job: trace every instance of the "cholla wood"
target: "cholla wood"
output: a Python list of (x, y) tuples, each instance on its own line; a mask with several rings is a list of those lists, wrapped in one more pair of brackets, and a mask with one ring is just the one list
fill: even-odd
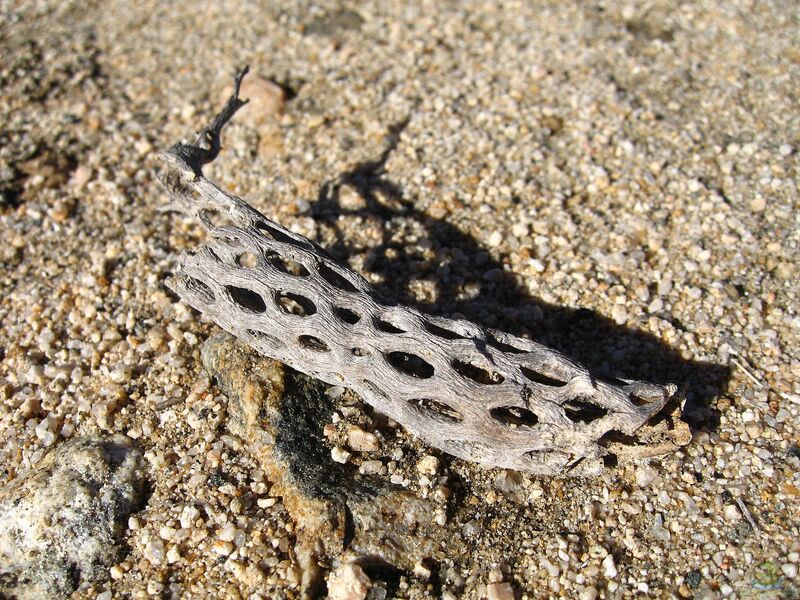
[(178, 144), (161, 155), (168, 169), (162, 179), (172, 198), (171, 207), (199, 219), (213, 241), (180, 257), (179, 271), (168, 285), (193, 307), (261, 353), (326, 382), (347, 386), (357, 392), (365, 401), (435, 447), (456, 456), (487, 465), (543, 474), (588, 475), (601, 471), (610, 446), (632, 438), (673, 396), (677, 388), (640, 382), (600, 379), (563, 355), (534, 342), (464, 321), (436, 317), (379, 299), (365, 279), (334, 261), (319, 246), (262, 215), (242, 200), (219, 189), (202, 175), (201, 166), (217, 157), (221, 129), (243, 103), (237, 96), (243, 71), (237, 79), (234, 94), (209, 128), (203, 130), (194, 144)]

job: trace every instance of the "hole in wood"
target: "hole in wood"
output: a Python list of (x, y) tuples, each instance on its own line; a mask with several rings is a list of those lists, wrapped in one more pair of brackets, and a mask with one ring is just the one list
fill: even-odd
[(193, 294), (202, 302), (206, 304), (213, 304), (215, 300), (215, 296), (213, 290), (205, 283), (199, 280), (189, 276), (183, 276), (183, 280), (186, 290)]
[(265, 222), (260, 221), (256, 223), (256, 228), (266, 237), (273, 240), (286, 243), (294, 243), (295, 241), (292, 237)]
[(510, 354), (523, 354), (527, 352), (506, 343), (492, 336), (487, 336), (487, 344), (497, 349)]
[(247, 333), (258, 341), (263, 342), (275, 347), (282, 347), (284, 344), (276, 338), (264, 332), (252, 329), (248, 329)]
[(454, 360), (452, 363), (454, 370), (463, 376), (481, 384), (488, 385), (494, 385), (502, 383), (505, 378), (500, 374), (494, 371), (490, 371), (469, 362), (458, 360)]
[(525, 456), (537, 465), (544, 465), (550, 462), (560, 462), (564, 463), (568, 461), (571, 456), (563, 452), (554, 451), (550, 451), (543, 449), (538, 450), (532, 450), (525, 453)]
[(353, 311), (349, 309), (340, 307), (334, 307), (333, 311), (337, 318), (346, 323), (352, 325), (354, 325), (360, 321), (361, 317)]
[(600, 447), (608, 448), (612, 445), (616, 444), (625, 446), (634, 447), (643, 445), (641, 441), (635, 437), (613, 429), (608, 431), (599, 438), (597, 442)]
[(566, 382), (548, 375), (533, 370), (522, 365), (520, 368), (523, 375), (532, 382), (547, 386), (558, 387), (566, 386)]
[(426, 321), (424, 321), (424, 326), (427, 331), (436, 336), (447, 340), (466, 339), (461, 335), (455, 332)]
[(314, 336), (308, 335), (302, 335), (298, 337), (298, 341), (302, 347), (311, 350), (318, 352), (329, 352), (330, 350), (326, 343), (320, 339)]
[(504, 425), (512, 427), (531, 427), (535, 425), (539, 422), (538, 416), (530, 410), (520, 407), (510, 406), (508, 407), (498, 407), (490, 410), (490, 414), (495, 420)]
[(293, 293), (285, 292), (276, 294), (276, 302), (279, 308), (285, 313), (305, 317), (315, 314), (317, 310), (315, 304), (309, 299), (303, 296)]
[(249, 252), (243, 252), (236, 257), (236, 264), (241, 267), (248, 268), (252, 268), (257, 265), (257, 261), (256, 257), (253, 253)]
[(649, 397), (644, 394), (641, 390), (633, 392), (628, 397), (635, 406), (644, 406), (663, 399), (663, 395), (659, 396), (654, 395)]
[(575, 423), (581, 423), (588, 424), (597, 420), (603, 417), (608, 413), (607, 409), (587, 401), (579, 399), (573, 399), (564, 404), (563, 408), (567, 417)]
[(427, 379), (433, 376), (434, 372), (434, 367), (419, 356), (403, 352), (398, 351), (384, 354), (390, 365), (400, 372), (411, 377), (422, 379)]
[(351, 348), (351, 352), (354, 356), (361, 357), (368, 356), (369, 352), (365, 349), (357, 347), (353, 347), (355, 348)]
[(344, 276), (323, 262), (320, 262), (317, 266), (317, 270), (321, 277), (331, 285), (334, 287), (343, 291), (352, 292), (357, 292), (357, 287)]
[(606, 375), (597, 377), (598, 380), (603, 382), (609, 385), (623, 387), (629, 384), (628, 383), (618, 378), (611, 376), (604, 376)]
[(397, 334), (406, 333), (406, 331), (396, 326), (395, 325), (376, 316), (377, 317), (373, 317), (373, 323), (376, 328), (380, 331), (387, 333), (393, 334)]
[(409, 400), (409, 403), (418, 408), (429, 417), (438, 418), (450, 423), (458, 423), (463, 421), (463, 415), (445, 403), (435, 400), (427, 398)]
[(234, 302), (241, 308), (248, 311), (256, 313), (263, 313), (266, 309), (266, 305), (260, 294), (248, 289), (230, 285), (225, 287)]
[(309, 271), (300, 263), (291, 259), (285, 258), (274, 252), (272, 252), (267, 255), (266, 259), (267, 263), (282, 272), (290, 275), (304, 277), (309, 275)]

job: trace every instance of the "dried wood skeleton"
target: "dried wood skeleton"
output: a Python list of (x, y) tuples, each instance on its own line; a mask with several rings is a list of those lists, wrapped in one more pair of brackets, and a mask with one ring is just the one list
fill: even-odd
[[(319, 246), (262, 215), (244, 201), (220, 189), (202, 175), (202, 168), (219, 154), (221, 129), (246, 102), (238, 97), (244, 70), (237, 76), (232, 96), (210, 125), (200, 133), (194, 143), (178, 143), (160, 156), (166, 167), (161, 179), (173, 199), (168, 207), (199, 219), (211, 237), (210, 243), (180, 256), (178, 272), (167, 284), (189, 304), (259, 352), (328, 383), (349, 387), (377, 410), (384, 413), (433, 446), (458, 457), (487, 465), (541, 474), (592, 475), (604, 469), (604, 458), (637, 458), (664, 454), (688, 442), (688, 428), (673, 415), (661, 418), (659, 413), (676, 398), (676, 386), (600, 378), (561, 354), (532, 341), (482, 327), (471, 322), (431, 316), (378, 298), (366, 279), (335, 262)], [(216, 226), (212, 217), (215, 213), (225, 215), (235, 226)]]

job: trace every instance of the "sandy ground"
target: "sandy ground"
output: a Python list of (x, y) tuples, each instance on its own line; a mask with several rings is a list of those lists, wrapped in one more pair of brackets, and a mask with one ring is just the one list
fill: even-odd
[[(590, 367), (620, 376), (688, 386), (684, 417), (696, 431), (689, 447), (661, 459), (609, 469), (593, 479), (542, 478), (484, 469), (442, 455), (372, 416), (357, 400), (335, 390), (337, 418), (375, 431), (384, 443), (372, 453), (353, 452), (353, 464), (379, 459), (386, 481), (436, 502), (445, 510), (439, 553), (416, 568), (366, 568), (371, 598), (708, 597), (797, 597), (800, 381), (798, 295), (798, 150), (800, 146), (798, 15), (796, 3), (411, 3), (315, 4), (283, 2), (0, 3), (0, 485), (21, 479), (51, 449), (74, 437), (122, 433), (144, 454), (146, 501), (119, 532), (127, 555), (92, 581), (76, 576), (74, 597), (298, 597), (303, 577), (296, 553), (297, 527), (253, 452), (226, 428), (227, 399), (202, 370), (200, 347), (217, 329), (166, 290), (163, 281), (175, 269), (177, 254), (203, 237), (197, 223), (159, 211), (166, 197), (155, 177), (157, 151), (198, 130), (219, 107), (235, 68), (251, 65), (253, 102), (225, 132), (223, 153), (205, 174), (288, 227), (317, 241), (387, 295), (435, 314), (458, 315), (551, 345)], [(433, 472), (416, 466), (430, 455), (438, 460)]]

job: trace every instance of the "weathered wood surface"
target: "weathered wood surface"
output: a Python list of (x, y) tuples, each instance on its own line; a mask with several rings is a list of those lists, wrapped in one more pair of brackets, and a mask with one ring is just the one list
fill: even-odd
[(687, 441), (688, 430), (680, 424), (647, 425), (674, 397), (677, 387), (599, 378), (561, 354), (532, 341), (481, 327), (471, 322), (431, 316), (378, 298), (366, 279), (335, 262), (316, 244), (260, 214), (243, 200), (224, 192), (202, 175), (202, 166), (218, 155), (222, 127), (244, 103), (237, 96), (243, 71), (238, 77), (235, 91), (223, 110), (192, 144), (177, 144), (161, 155), (167, 169), (161, 179), (173, 199), (169, 207), (199, 219), (210, 235), (211, 243), (180, 256), (179, 271), (167, 284), (189, 304), (259, 352), (324, 381), (352, 388), (367, 402), (433, 446), (458, 457), (491, 466), (544, 474), (592, 475), (600, 472), (609, 453), (626, 458), (662, 454)]

